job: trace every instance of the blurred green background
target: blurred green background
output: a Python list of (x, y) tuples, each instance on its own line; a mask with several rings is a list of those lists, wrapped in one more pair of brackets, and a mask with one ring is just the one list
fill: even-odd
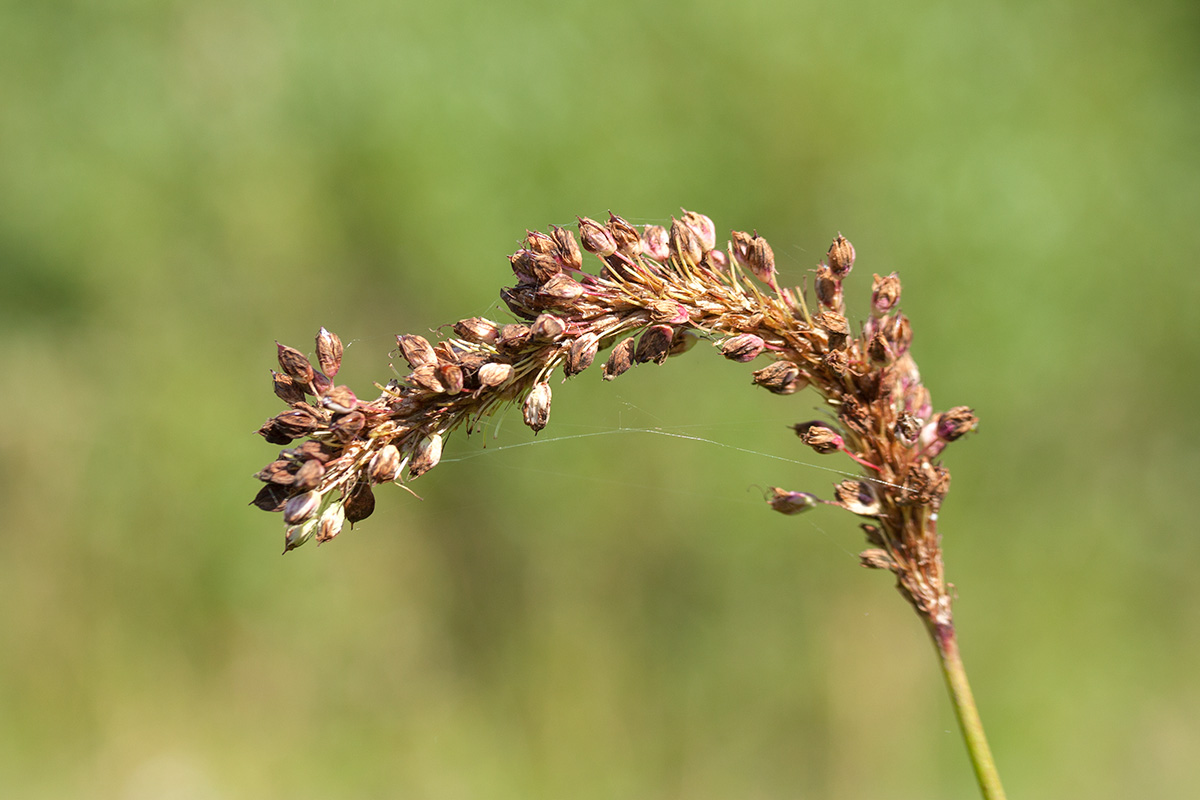
[[(523, 231), (613, 210), (638, 223), (665, 221), (682, 206), (710, 214), (720, 230), (756, 228), (771, 241), (786, 281), (798, 284), (841, 230), (859, 250), (850, 301), (863, 310), (872, 272), (900, 271), (918, 359), (938, 407), (972, 404), (983, 425), (947, 455), (956, 480), (942, 520), (964, 656), (1010, 797), (1185, 797), (1200, 779), (1200, 544), (1185, 514), (1200, 477), (1196, 392), (1200, 349), (1200, 8), (1193, 2), (633, 3), (6, 2), (0, 10), (0, 531), (0, 794), (7, 798), (965, 798), (976, 792), (927, 636), (886, 575), (859, 569), (856, 522), (833, 508), (786, 519), (762, 505), (764, 485), (827, 492), (837, 475), (778, 457), (816, 463), (784, 426), (815, 416), (816, 398), (753, 392), (746, 370), (702, 349), (604, 385), (593, 370), (556, 389), (551, 424), (533, 447), (518, 414), (506, 414), (497, 440), (456, 438), (442, 466), (413, 485), (424, 499), (382, 490), (376, 516), (331, 544), (283, 557), (280, 520), (245, 505), (259, 487), (251, 476), (278, 451), (250, 433), (281, 407), (269, 387), (275, 339), (307, 350), (322, 324), (349, 343), (342, 377), (362, 393), (387, 378), (392, 337), (478, 314), (510, 319), (495, 300)], [(656, 426), (749, 450), (623, 430)]]

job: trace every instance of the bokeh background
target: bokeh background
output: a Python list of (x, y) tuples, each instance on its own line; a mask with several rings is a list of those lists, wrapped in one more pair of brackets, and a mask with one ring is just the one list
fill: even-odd
[[(331, 544), (281, 556), (280, 520), (249, 507), (256, 472), (277, 450), (250, 433), (281, 407), (269, 389), (275, 339), (307, 350), (322, 324), (349, 343), (342, 377), (362, 393), (388, 378), (393, 336), (480, 314), (510, 319), (495, 300), (523, 231), (613, 210), (638, 223), (665, 221), (682, 206), (708, 213), (722, 230), (756, 228), (772, 242), (785, 280), (799, 284), (840, 230), (859, 250), (850, 293), (863, 310), (872, 272), (901, 272), (919, 362), (938, 406), (974, 405), (982, 428), (947, 454), (956, 480), (942, 520), (964, 656), (1009, 795), (1024, 798), (1186, 797), (1200, 779), (1200, 542), (1190, 520), (1200, 468), (1196, 393), (1200, 360), (1200, 8), (1193, 2), (649, 2), (125, 2), (4, 3), (0, 13), (0, 690), (0, 794), (7, 798), (893, 798), (974, 797), (972, 778), (926, 634), (885, 575), (858, 568), (856, 522), (833, 508), (787, 519), (764, 508), (762, 486), (827, 492), (836, 479), (784, 427), (817, 414), (817, 399), (752, 391), (746, 370), (702, 349), (604, 385), (591, 371), (556, 389), (551, 425), (535, 440), (510, 412), (494, 436), (456, 439), (443, 464), (405, 491), (382, 491), (376, 516)], [(635, 432), (656, 427), (713, 443)]]

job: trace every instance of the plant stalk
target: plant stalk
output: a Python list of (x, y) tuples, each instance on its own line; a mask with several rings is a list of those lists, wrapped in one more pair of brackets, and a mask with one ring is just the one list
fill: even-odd
[(965, 743), (984, 799), (989, 800), (1005, 800), (1005, 794), (988, 744), (957, 645), (955, 629), (952, 622), (940, 623), (927, 620), (927, 625), (939, 655), (942, 669)]

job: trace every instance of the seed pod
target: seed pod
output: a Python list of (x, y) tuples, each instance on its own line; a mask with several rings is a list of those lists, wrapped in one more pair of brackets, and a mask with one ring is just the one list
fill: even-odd
[(416, 368), (407, 378), (412, 385), (440, 395), (446, 391), (445, 385), (441, 382), (437, 364), (427, 364)]
[(554, 255), (557, 249), (555, 241), (549, 236), (541, 232), (527, 230), (527, 234), (525, 240), (526, 248), (536, 253), (543, 255)]
[(320, 461), (314, 459), (303, 462), (295, 474), (292, 488), (300, 490), (308, 490), (316, 488), (325, 474), (325, 467)]
[(285, 554), (290, 551), (304, 544), (312, 537), (318, 526), (319, 519), (315, 517), (302, 524), (294, 525), (288, 528), (285, 534)]
[(799, 369), (796, 365), (790, 362), (781, 360), (773, 363), (753, 373), (753, 383), (767, 389), (773, 393), (784, 395), (792, 394), (807, 385), (807, 380), (803, 378)]
[(283, 371), (291, 378), (305, 387), (312, 382), (314, 370), (306, 357), (299, 351), (293, 348), (282, 345), (277, 340), (277, 359)]
[(366, 425), (366, 417), (362, 412), (354, 411), (339, 417), (331, 424), (329, 429), (338, 441), (348, 443), (356, 438)]
[(439, 381), (443, 386), (445, 394), (454, 395), (458, 394), (463, 391), (464, 379), (463, 372), (459, 365), (451, 363), (442, 363), (437, 368), (437, 374)]
[(822, 264), (817, 267), (814, 280), (815, 294), (821, 307), (833, 310), (840, 311), (844, 306), (842, 287), (841, 281), (834, 276), (831, 270), (827, 265)]
[(827, 332), (830, 350), (844, 350), (849, 333), (849, 325), (847, 319), (842, 315), (833, 311), (825, 311), (813, 316), (812, 320), (815, 325)]
[(339, 337), (322, 327), (316, 338), (316, 346), (318, 361), (321, 371), (331, 378), (339, 371), (343, 353), (343, 346)]
[(894, 272), (883, 278), (876, 273), (873, 278), (872, 293), (872, 311), (875, 316), (883, 315), (891, 311), (899, 301), (901, 293), (901, 284), (898, 275)]
[(565, 303), (576, 299), (584, 293), (585, 289), (580, 283), (564, 273), (559, 273), (537, 288), (537, 297), (547, 300), (547, 304), (551, 305), (556, 302)]
[(255, 475), (258, 480), (283, 486), (291, 486), (295, 481), (297, 466), (293, 460), (281, 459), (270, 463)]
[(312, 381), (312, 388), (314, 393), (318, 396), (325, 395), (333, 386), (332, 380), (320, 371), (314, 371), (314, 375)]
[(887, 364), (894, 360), (894, 355), (885, 337), (877, 331), (870, 339), (868, 343), (867, 350), (868, 355), (872, 362), (879, 365)]
[(557, 226), (551, 226), (551, 237), (555, 240), (558, 249), (557, 254), (564, 267), (574, 270), (579, 270), (582, 266), (582, 260), (579, 246), (572, 232)]
[(759, 355), (765, 347), (764, 341), (755, 334), (741, 334), (727, 339), (721, 343), (720, 348), (722, 355), (728, 359), (742, 363), (750, 362)]
[(580, 235), (584, 249), (602, 258), (611, 255), (617, 251), (617, 244), (609, 230), (596, 221), (586, 217), (578, 217)]
[(603, 380), (611, 380), (625, 372), (632, 366), (635, 347), (635, 341), (632, 336), (615, 345), (603, 369)]
[(871, 485), (865, 481), (859, 480), (846, 480), (835, 486), (835, 495), (837, 499), (837, 504), (858, 515), (870, 517), (878, 516), (882, 508)]
[(274, 429), (283, 435), (294, 439), (305, 435), (319, 427), (319, 422), (313, 413), (304, 408), (296, 408), (280, 414), (267, 423), (273, 425)]
[(695, 265), (699, 264), (704, 254), (700, 242), (691, 228), (673, 217), (669, 233), (669, 245), (671, 253), (683, 263), (689, 265)]
[(636, 257), (641, 251), (641, 238), (636, 229), (623, 219), (610, 211), (607, 227), (617, 246), (618, 251), (631, 258)]
[(814, 495), (804, 492), (793, 492), (784, 490), (778, 487), (771, 487), (768, 502), (772, 509), (787, 515), (793, 515), (801, 513), (815, 507), (821, 501)]
[(347, 386), (339, 385), (332, 388), (322, 396), (320, 405), (336, 413), (343, 414), (354, 410), (358, 405), (358, 400), (352, 391)]
[(436, 433), (421, 440), (415, 449), (409, 467), (409, 475), (413, 478), (419, 477), (434, 467), (439, 463), (442, 452), (443, 440), (440, 434)]
[(706, 253), (715, 249), (716, 242), (715, 225), (710, 218), (702, 214), (681, 209), (684, 213), (680, 221), (694, 233), (701, 248)]
[(276, 419), (273, 418), (265, 423), (255, 432), (264, 437), (268, 443), (279, 445), (285, 445), (290, 443), (296, 436), (291, 435), (280, 428)]
[(552, 314), (544, 313), (536, 318), (530, 329), (530, 336), (534, 341), (547, 342), (554, 342), (561, 338), (566, 330), (566, 323), (560, 318)]
[(401, 458), (398, 448), (393, 444), (387, 444), (372, 456), (368, 471), (371, 482), (376, 484), (389, 482), (395, 479), (401, 468)]
[(551, 403), (551, 390), (549, 384), (543, 381), (538, 383), (532, 388), (523, 405), (523, 413), (525, 424), (531, 428), (535, 434), (545, 427), (548, 421)]
[(318, 545), (335, 537), (340, 533), (346, 519), (346, 513), (344, 505), (339, 502), (334, 502), (320, 516), (316, 534), (316, 540)]
[(289, 488), (278, 484), (270, 483), (262, 487), (251, 502), (251, 504), (262, 510), (269, 512), (281, 512), (291, 495)]
[(481, 343), (492, 344), (498, 339), (498, 326), (489, 319), (478, 317), (473, 317), (457, 322), (453, 327), (455, 334), (464, 340), (474, 343)]
[(539, 284), (544, 282), (561, 270), (556, 259), (552, 255), (538, 253), (531, 250), (521, 250), (509, 257), (514, 272), (522, 282)]
[(656, 261), (664, 264), (669, 261), (670, 255), (669, 236), (665, 227), (657, 225), (646, 225), (643, 231), (642, 240), (642, 249), (645, 254)]
[(668, 325), (653, 325), (645, 330), (641, 336), (634, 354), (634, 360), (638, 363), (654, 362), (661, 365), (667, 358), (674, 335), (674, 329)]
[(774, 257), (772, 249), (766, 241), (755, 232), (751, 235), (744, 232), (732, 231), (733, 255), (739, 266), (750, 271), (762, 281), (772, 287), (776, 286)]
[(397, 341), (404, 358), (412, 369), (416, 369), (422, 366), (437, 364), (437, 358), (433, 348), (425, 338), (419, 335), (407, 334), (397, 336)]
[(821, 454), (827, 454), (838, 451), (844, 447), (844, 441), (838, 433), (821, 421), (812, 421), (792, 426), (794, 431), (804, 444)]
[(321, 495), (315, 491), (310, 491), (294, 496), (285, 503), (283, 512), (285, 524), (296, 525), (307, 520), (315, 514), (321, 503)]
[(366, 519), (373, 513), (375, 506), (375, 499), (369, 484), (360, 481), (344, 498), (345, 519), (352, 524)]
[(485, 388), (493, 388), (501, 385), (510, 379), (514, 371), (512, 366), (508, 364), (489, 362), (480, 367), (478, 372), (478, 376), (481, 386)]
[(564, 366), (564, 372), (567, 378), (580, 373), (592, 364), (598, 351), (599, 337), (596, 333), (589, 331), (573, 341), (568, 352)]
[(837, 278), (845, 278), (851, 271), (855, 258), (855, 250), (851, 243), (839, 233), (827, 253), (830, 269)]
[(289, 376), (284, 373), (276, 372), (272, 370), (272, 375), (274, 394), (289, 405), (304, 401), (305, 395), (304, 389)]
[(500, 349), (509, 352), (517, 351), (523, 347), (529, 341), (530, 335), (530, 327), (522, 324), (509, 324), (503, 326), (500, 330), (500, 335), (497, 344)]

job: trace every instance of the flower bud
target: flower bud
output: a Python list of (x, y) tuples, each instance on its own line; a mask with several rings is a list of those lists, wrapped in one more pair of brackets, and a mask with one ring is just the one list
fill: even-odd
[(561, 338), (566, 330), (566, 323), (560, 318), (552, 314), (544, 313), (536, 318), (530, 329), (530, 335), (533, 340), (543, 342), (554, 342)]
[(316, 532), (316, 540), (318, 545), (335, 537), (340, 533), (346, 519), (346, 513), (344, 505), (338, 501), (328, 507), (320, 516)]
[(873, 280), (872, 293), (872, 312), (877, 316), (885, 314), (891, 311), (899, 301), (901, 292), (901, 284), (898, 275), (894, 272), (884, 278), (875, 273)]
[(829, 249), (827, 256), (832, 273), (838, 278), (844, 278), (851, 271), (855, 258), (855, 250), (849, 241), (839, 233)]
[(495, 322), (482, 317), (473, 317), (456, 322), (453, 328), (455, 334), (466, 341), (478, 344), (482, 343), (493, 344), (498, 338), (498, 328)]
[(692, 231), (696, 238), (702, 251), (706, 253), (713, 250), (716, 244), (715, 226), (710, 218), (702, 214), (681, 209), (683, 213), (681, 222)]
[(617, 251), (617, 244), (609, 230), (594, 220), (584, 217), (577, 217), (578, 221), (583, 248), (589, 252), (601, 257), (607, 257)]
[(397, 336), (397, 342), (405, 359), (409, 365), (414, 370), (422, 366), (437, 364), (437, 358), (433, 348), (425, 338), (419, 335), (407, 334)]
[(297, 495), (288, 500), (284, 507), (283, 514), (285, 523), (292, 525), (297, 525), (307, 520), (315, 514), (321, 503), (321, 495), (315, 491), (309, 491), (302, 494)]
[(306, 357), (299, 351), (293, 348), (282, 345), (277, 340), (277, 359), (283, 371), (294, 381), (305, 387), (312, 382), (314, 374), (313, 368)]
[(670, 250), (667, 229), (659, 225), (646, 225), (643, 230), (642, 241), (643, 252), (655, 261), (665, 264), (670, 259)]
[(759, 355), (765, 347), (764, 341), (759, 337), (753, 334), (741, 334), (727, 339), (721, 343), (720, 348), (722, 355), (728, 359), (742, 363), (750, 362)]
[(564, 366), (564, 373), (568, 377), (578, 374), (591, 365), (598, 351), (599, 337), (596, 333), (589, 331), (573, 341), (569, 349)]
[(340, 368), (343, 352), (343, 346), (338, 336), (321, 327), (316, 338), (316, 350), (321, 371), (331, 378), (335, 376)]
[(551, 390), (549, 384), (543, 381), (538, 383), (532, 388), (523, 405), (523, 412), (525, 424), (533, 430), (535, 434), (546, 426), (550, 412), (551, 400)]
[(582, 259), (578, 244), (572, 232), (557, 226), (551, 226), (551, 235), (557, 245), (557, 255), (564, 267), (574, 270), (579, 270), (582, 266)]
[(661, 365), (666, 359), (670, 349), (674, 334), (674, 329), (668, 325), (653, 325), (643, 332), (634, 353), (634, 360), (638, 363), (654, 362)]
[(375, 484), (385, 483), (395, 480), (400, 471), (402, 461), (398, 448), (393, 444), (387, 444), (372, 456), (368, 470), (370, 481)]
[(821, 502), (816, 496), (805, 492), (793, 492), (784, 490), (778, 487), (771, 487), (768, 502), (772, 509), (787, 515), (795, 515), (813, 508)]
[(493, 388), (501, 385), (510, 379), (514, 371), (512, 366), (508, 364), (489, 362), (480, 367), (478, 375), (481, 386), (485, 388)]
[(773, 363), (753, 373), (753, 383), (767, 389), (773, 393), (784, 395), (792, 394), (807, 385), (807, 380), (802, 376), (798, 367), (793, 363), (781, 360)]
[(635, 341), (632, 336), (623, 340), (614, 347), (603, 369), (603, 380), (608, 381), (612, 380), (626, 371), (632, 366), (635, 347)]
[(834, 430), (824, 423), (819, 421), (812, 421), (793, 426), (794, 431), (804, 444), (821, 454), (827, 454), (841, 450), (844, 446), (844, 442), (841, 436)]
[(443, 440), (440, 434), (436, 433), (423, 439), (414, 450), (409, 469), (409, 475), (413, 478), (419, 477), (437, 465), (440, 461), (442, 452)]
[(701, 262), (704, 252), (696, 235), (688, 226), (673, 217), (669, 235), (669, 244), (671, 253), (683, 263), (689, 265), (696, 265)]
[(315, 517), (302, 524), (294, 525), (288, 528), (285, 534), (285, 554), (289, 551), (294, 549), (304, 544), (312, 537), (318, 526), (319, 520)]

